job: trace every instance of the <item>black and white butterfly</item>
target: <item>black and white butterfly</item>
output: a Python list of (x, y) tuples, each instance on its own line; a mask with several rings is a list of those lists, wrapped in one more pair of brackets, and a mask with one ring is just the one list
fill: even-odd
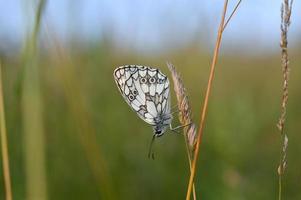
[(114, 78), (117, 85), (123, 97), (130, 107), (136, 112), (139, 117), (149, 124), (153, 126), (154, 134), (151, 143), (149, 153), (150, 158), (151, 149), (154, 139), (163, 135), (169, 126), (170, 130), (174, 131), (179, 128), (186, 126), (179, 126), (173, 129), (171, 125), (172, 119), (172, 115), (171, 111), (170, 104), (169, 81), (166, 75), (165, 75), (159, 70), (151, 67), (135, 65), (125, 65), (117, 68), (114, 72)]
[(170, 112), (170, 102), (169, 85), (169, 81), (167, 77), (162, 72), (157, 69), (145, 66), (129, 65), (124, 65), (126, 66), (121, 66), (114, 70), (114, 75), (115, 81), (121, 93), (125, 100), (128, 104), (138, 115), (142, 119), (149, 124), (153, 126), (154, 134), (155, 137), (159, 137), (163, 135), (166, 130), (170, 125), (172, 120), (172, 116)]

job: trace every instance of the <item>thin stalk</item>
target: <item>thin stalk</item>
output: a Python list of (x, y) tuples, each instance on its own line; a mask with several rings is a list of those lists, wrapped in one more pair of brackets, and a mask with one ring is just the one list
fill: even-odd
[(0, 64), (0, 111), (1, 137), (1, 146), (2, 156), (3, 172), (4, 178), (5, 192), (6, 200), (12, 200), (13, 196), (12, 195), (12, 191), (10, 174), (9, 159), (8, 147), (7, 136), (6, 126), (5, 117), (4, 102), (3, 93), (3, 89), (2, 82), (3, 84), (2, 77), (2, 70), (1, 61)]
[(226, 21), (223, 27), (223, 31), (225, 29), (230, 21), (237, 10), (239, 6), (242, 1), (243, 0), (239, 0), (232, 12)]
[(293, 0), (283, 0), (281, 7), (281, 21), (280, 25), (281, 33), (281, 39), (280, 43), (281, 51), (281, 63), (283, 75), (282, 97), (281, 108), (281, 112), (279, 120), (277, 125), (280, 132), (282, 147), (281, 145), (278, 172), (278, 199), (281, 200), (282, 196), (282, 185), (283, 177), (286, 167), (287, 163), (287, 159), (288, 137), (284, 130), (286, 118), (286, 113), (288, 98), (288, 93), (289, 71), (289, 67), (288, 44), (288, 30), (291, 22), (290, 20), (293, 2)]
[[(179, 110), (178, 115), (179, 120), (182, 125), (185, 126), (183, 130), (183, 135), (185, 143), (186, 151), (189, 163), (189, 171), (191, 174), (191, 168), (192, 152), (194, 148), (196, 132), (195, 125), (193, 122), (192, 117), (192, 113), (188, 99), (188, 96), (182, 80), (179, 73), (176, 70), (172, 63), (168, 62), (167, 61), (167, 65), (171, 73), (173, 82), (174, 84), (174, 89), (177, 99), (177, 105)], [(197, 199), (196, 194), (195, 185), (193, 182), (193, 199), (195, 200)], [(185, 125), (190, 124), (189, 127)]]
[(209, 78), (207, 86), (205, 98), (203, 108), (201, 114), (201, 118), (200, 120), (198, 133), (196, 146), (193, 159), (192, 162), (191, 172), (187, 191), (186, 200), (190, 200), (191, 192), (193, 187), (194, 177), (195, 179), (197, 161), (199, 156), (199, 152), (200, 146), (202, 142), (202, 136), (205, 123), (205, 119), (207, 111), (209, 97), (211, 90), (212, 82), (214, 77), (215, 67), (218, 59), (219, 51), (221, 43), (224, 24), (227, 9), (228, 1), (229, 0), (225, 0), (224, 2), (224, 6), (218, 32), (217, 39), (211, 66)]
[[(192, 166), (192, 162), (191, 158), (192, 158), (191, 152), (189, 148), (189, 145), (186, 135), (184, 135), (185, 144), (186, 148), (186, 151), (188, 159), (190, 172), (191, 174)], [(195, 200), (197, 199), (196, 194), (195, 184), (193, 181), (192, 191), (193, 189), (192, 193), (193, 191), (193, 199)]]
[(28, 38), (24, 51), (23, 85), (22, 98), (22, 119), (24, 130), (24, 144), (26, 184), (26, 199), (34, 199), (47, 200), (47, 184), (45, 159), (45, 135), (43, 119), (43, 109), (44, 107), (41, 93), (40, 74), (40, 68), (38, 65), (37, 47), (39, 31), (40, 31), (41, 18), (46, 4), (46, 0), (40, 0), (38, 3), (35, 16), (33, 29)]

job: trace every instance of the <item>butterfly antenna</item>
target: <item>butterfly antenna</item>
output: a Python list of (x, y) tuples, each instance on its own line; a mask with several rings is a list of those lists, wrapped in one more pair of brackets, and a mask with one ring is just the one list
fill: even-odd
[(155, 140), (156, 136), (155, 133), (153, 136), (149, 147), (148, 156), (149, 160), (150, 158), (154, 159), (154, 152), (152, 150), (153, 144)]

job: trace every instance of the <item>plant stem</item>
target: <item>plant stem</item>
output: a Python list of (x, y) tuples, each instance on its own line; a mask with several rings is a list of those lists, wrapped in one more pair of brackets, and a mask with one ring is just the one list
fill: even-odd
[(44, 108), (41, 91), (40, 75), (41, 69), (38, 65), (38, 52), (37, 54), (38, 39), (40, 28), (42, 15), (46, 4), (46, 0), (39, 0), (36, 10), (33, 28), (26, 42), (24, 54), (23, 82), (22, 89), (22, 121), (24, 129), (24, 157), (26, 181), (26, 199), (32, 199), (47, 200), (47, 182), (45, 158), (45, 134), (43, 118), (43, 108)]
[(191, 193), (195, 175), (196, 173), (196, 168), (197, 162), (199, 155), (199, 151), (202, 140), (202, 135), (205, 123), (204, 124), (207, 111), (209, 95), (210, 95), (211, 87), (214, 76), (215, 68), (218, 58), (219, 52), (222, 36), (223, 31), (226, 12), (227, 10), (228, 0), (224, 0), (224, 7), (223, 9), (221, 21), (219, 27), (216, 44), (212, 61), (208, 83), (203, 107), (201, 114), (201, 118), (200, 121), (198, 134), (197, 139), (196, 147), (194, 155), (192, 162), (191, 172), (189, 180), (188, 188), (186, 198), (186, 200), (190, 200)]
[(281, 63), (283, 75), (282, 99), (281, 106), (281, 112), (279, 120), (277, 125), (280, 132), (281, 138), (281, 143), (282, 145), (280, 151), (280, 156), (278, 170), (278, 199), (281, 200), (282, 198), (282, 186), (283, 176), (286, 168), (287, 162), (287, 155), (288, 139), (287, 135), (284, 131), (285, 124), (286, 118), (286, 114), (288, 98), (288, 93), (289, 71), (289, 67), (288, 44), (288, 30), (291, 22), (290, 20), (293, 2), (293, 0), (283, 0), (281, 7), (281, 24), (280, 22), (281, 36), (280, 44), (281, 50)]
[(223, 31), (225, 29), (232, 18), (239, 6), (242, 1), (243, 0), (239, 0), (232, 12), (231, 14), (226, 21), (223, 27)]
[[(191, 159), (192, 157), (191, 153), (192, 154), (189, 148), (189, 144), (187, 138), (187, 137), (188, 136), (184, 135), (185, 144), (186, 148), (186, 151), (188, 159), (190, 172), (191, 173), (192, 167), (192, 163)], [(197, 199), (196, 195), (195, 184), (193, 181), (192, 191), (193, 189), (192, 193), (193, 191), (193, 199), (195, 200)]]
[(1, 137), (1, 146), (2, 156), (3, 172), (4, 178), (5, 192), (6, 200), (12, 200), (11, 177), (10, 179), (10, 176), (9, 159), (8, 148), (7, 135), (5, 118), (4, 101), (3, 95), (2, 76), (2, 67), (0, 62), (0, 111)]

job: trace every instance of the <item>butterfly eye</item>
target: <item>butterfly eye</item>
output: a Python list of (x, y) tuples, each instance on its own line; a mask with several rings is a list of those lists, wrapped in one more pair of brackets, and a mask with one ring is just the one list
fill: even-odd
[(147, 82), (146, 78), (142, 78), (140, 79), (141, 83), (146, 83)]
[(134, 100), (134, 97), (131, 93), (129, 96), (129, 100), (132, 100), (130, 101)]
[(135, 96), (139, 93), (135, 90), (134, 89), (133, 93)]
[(151, 83), (155, 83), (156, 81), (156, 79), (152, 77), (152, 78), (149, 79), (150, 84)]

